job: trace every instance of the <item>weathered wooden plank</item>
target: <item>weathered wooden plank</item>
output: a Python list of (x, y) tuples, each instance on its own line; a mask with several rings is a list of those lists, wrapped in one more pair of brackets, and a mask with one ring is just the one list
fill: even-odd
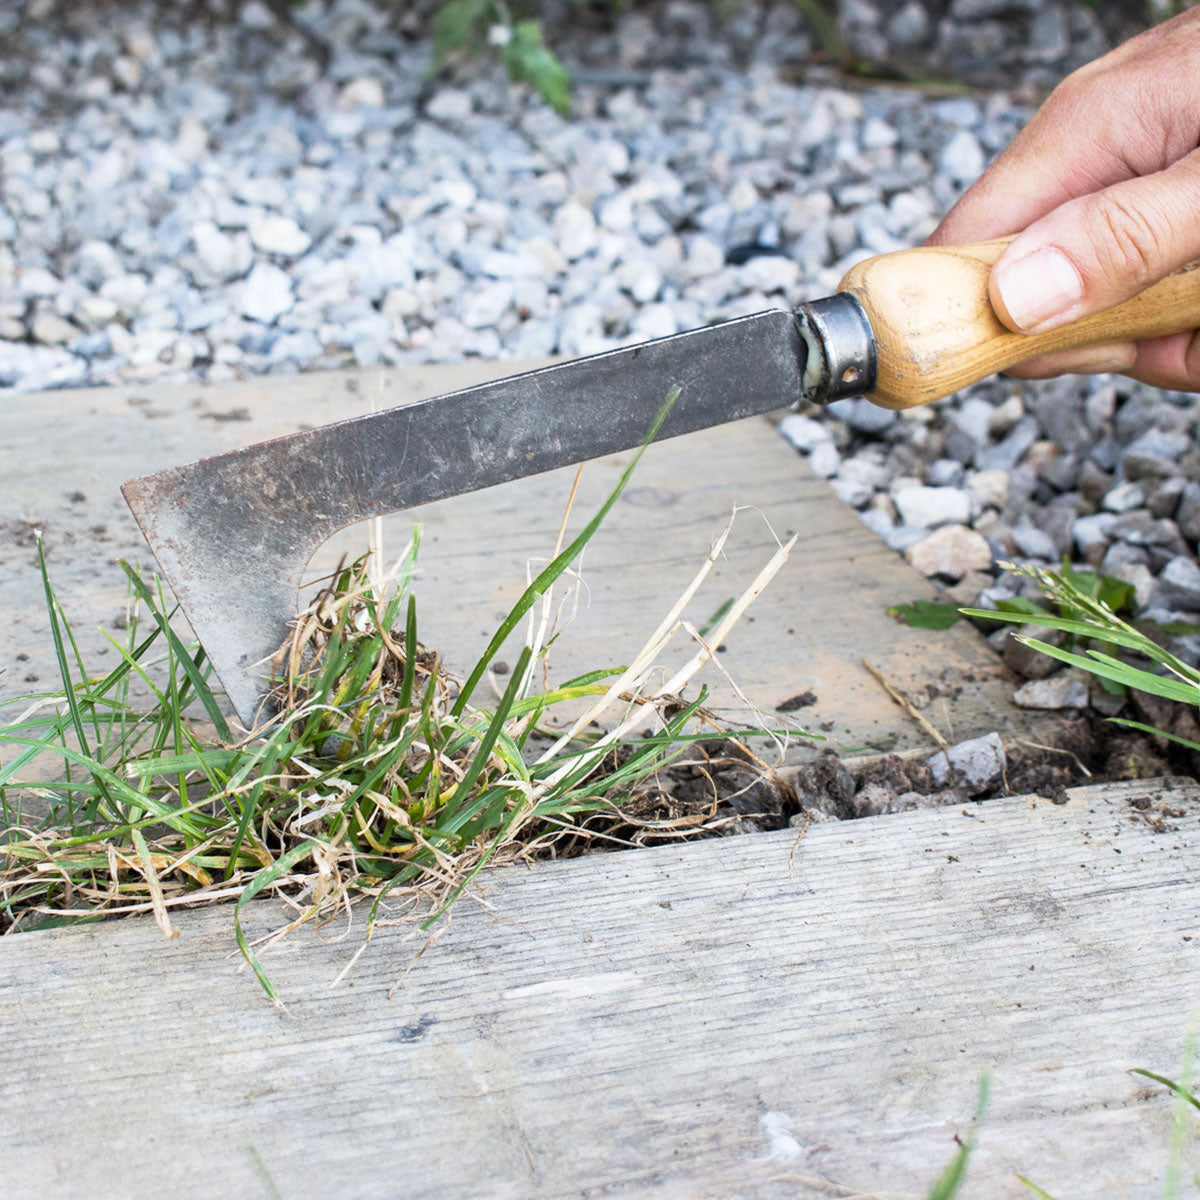
[[(365, 1197), (621, 1197), (627, 1200), (923, 1194), (965, 1128), (981, 1071), (993, 1071), (993, 1099), (966, 1195), (992, 1199), (1025, 1195), (1011, 1175), (1020, 1169), (1056, 1196), (1158, 1196), (1167, 1153), (1169, 1103), (1125, 1070), (1136, 1065), (1176, 1074), (1198, 979), (1200, 788), (1140, 783), (1078, 789), (1062, 808), (1034, 796), (811, 828), (800, 845), (791, 831), (508, 870), (488, 883), (488, 911), (463, 903), (447, 933), (417, 962), (402, 929), (383, 928), (344, 986), (328, 986), (359, 942), (301, 930), (266, 955), (289, 1010), (273, 1011), (231, 957), (228, 909), (180, 916), (181, 937), (167, 942), (146, 920), (0, 940), (0, 1173), (6, 1197), (344, 1194)], [(1129, 802), (1140, 797), (1171, 810), (1160, 833)], [(259, 906), (253, 924), (265, 932), (277, 910)]]
[[(622, 503), (615, 509), (585, 556), (586, 603), (551, 659), (559, 678), (629, 660), (687, 584), (735, 506), (748, 506), (709, 585), (687, 613), (697, 625), (748, 584), (776, 547), (773, 535), (801, 534), (793, 557), (729, 639), (721, 660), (755, 703), (768, 710), (799, 692), (814, 690), (819, 704), (798, 714), (802, 722), (850, 745), (923, 745), (926, 740), (861, 666), (865, 656), (902, 687), (932, 685), (942, 693), (925, 713), (948, 737), (1023, 730), (1029, 718), (1010, 704), (1011, 687), (994, 656), (974, 631), (962, 626), (937, 637), (898, 625), (884, 611), (894, 601), (932, 595), (930, 585), (880, 542), (764, 421), (745, 421), (652, 448)], [(113, 559), (149, 557), (116, 488), (134, 474), (312, 424), (460, 387), (511, 368), (502, 363), (274, 378), (207, 389), (197, 385), (65, 392), (0, 411), (0, 441), (7, 449), (4, 509), (0, 523), (0, 605), (7, 616), (0, 696), (30, 689), (25, 675), (53, 678), (54, 664), (34, 558), (23, 520), (45, 527), (53, 576), (89, 655), (106, 649), (95, 626), (110, 626), (124, 610), (124, 581)], [(424, 639), (461, 668), (469, 667), (524, 584), (527, 563), (551, 553), (573, 472), (557, 472), (423, 508), (390, 521), (384, 543), (398, 553), (415, 517), (425, 530), (418, 591)], [(574, 529), (614, 484), (627, 454), (593, 463), (585, 473)], [(328, 566), (342, 548), (363, 549), (362, 533), (330, 545), (318, 560)], [(704, 679), (728, 700), (722, 676), (711, 668)], [(676, 665), (691, 651), (683, 642), (663, 661)]]

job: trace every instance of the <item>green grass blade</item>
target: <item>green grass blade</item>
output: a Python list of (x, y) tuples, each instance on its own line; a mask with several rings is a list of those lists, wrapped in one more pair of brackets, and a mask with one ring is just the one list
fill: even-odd
[(1200, 752), (1200, 744), (1175, 734), (1162, 730), (1150, 725), (1124, 718), (1109, 718), (1110, 723), (1121, 725), (1155, 736), (1160, 737), (1191, 750)]
[(167, 755), (141, 760), (134, 760), (124, 764), (124, 770), (127, 775), (143, 780), (161, 775), (190, 773), (196, 771), (222, 771), (234, 764), (244, 755), (245, 751), (233, 749), (198, 749), (187, 753)]
[(986, 1112), (990, 1091), (990, 1075), (986, 1072), (980, 1080), (976, 1110), (969, 1129), (959, 1148), (937, 1181), (927, 1194), (927, 1200), (951, 1200), (958, 1195), (965, 1178), (969, 1158), (974, 1149), (978, 1131)]
[[(532, 657), (532, 649), (526, 645), (522, 650), (512, 674), (509, 684), (479, 743), (474, 755), (462, 778), (455, 786), (453, 798), (450, 802), (455, 807), (438, 821), (437, 830), (443, 833), (459, 833), (465, 823), (466, 807), (471, 799), (471, 790), (491, 755), (493, 746), (503, 730), (511, 708), (519, 691), (525, 672)], [(470, 836), (464, 831), (462, 837)]]
[(1030, 1192), (1041, 1200), (1054, 1200), (1054, 1197), (1024, 1176), (1019, 1174), (1015, 1174), (1015, 1178)]
[(1195, 687), (1173, 679), (1156, 675), (1130, 667), (1092, 652), (1087, 656), (1079, 655), (1028, 637), (1020, 637), (1023, 643), (1057, 660), (1130, 687), (1169, 699), (1195, 704), (1200, 697)]
[(167, 617), (157, 606), (149, 589), (136, 571), (127, 560), (121, 559), (120, 564), (137, 596), (146, 606), (171, 648), (220, 738), (226, 741), (234, 741), (231, 730), (197, 664), (170, 625)]
[(405, 636), (405, 659), (404, 672), (397, 706), (402, 712), (411, 706), (415, 682), (416, 659), (418, 651), (416, 616), (416, 597), (410, 594), (408, 600)]
[(271, 885), (289, 872), (295, 865), (316, 852), (321, 847), (318, 842), (309, 840), (293, 847), (276, 859), (270, 867), (259, 871), (254, 875), (236, 902), (234, 913), (235, 934), (238, 945), (267, 996), (279, 1007), (283, 1007), (281, 999), (266, 973), (257, 955), (246, 937), (242, 921), (244, 906), (265, 888)]
[(42, 751), (57, 755), (83, 768), (91, 774), (95, 781), (97, 789), (105, 789), (102, 794), (111, 798), (110, 793), (143, 810), (152, 812), (168, 823), (179, 812), (174, 806), (163, 802), (150, 795), (132, 788), (102, 764), (89, 756), (62, 744), (48, 745), (44, 743), (32, 742), (28, 739), (0, 734), (0, 741), (9, 741), (17, 744), (36, 745)]
[[(84, 728), (82, 713), (65, 651), (58, 604), (49, 577), (42, 539), (39, 534), (37, 541), (38, 557), (51, 633), (62, 685), (72, 724), (80, 748), (90, 763), (92, 759), (90, 743)], [(104, 799), (111, 801), (105, 789), (101, 785), (100, 792)], [(88, 812), (88, 819), (95, 819), (95, 812)]]
[(1152, 1080), (1166, 1087), (1187, 1103), (1200, 1111), (1200, 1100), (1186, 1087), (1169, 1078), (1142, 1068), (1134, 1068), (1128, 1073), (1140, 1075)]
[(591, 539), (619, 498), (649, 445), (653, 441), (680, 393), (680, 388), (673, 389), (656, 415), (640, 447), (601, 506), (571, 543), (544, 568), (526, 589), (502, 623), (465, 682), (452, 710), (453, 715), (460, 716), (483, 675), (505, 641), (522, 618), (539, 598), (567, 569)]

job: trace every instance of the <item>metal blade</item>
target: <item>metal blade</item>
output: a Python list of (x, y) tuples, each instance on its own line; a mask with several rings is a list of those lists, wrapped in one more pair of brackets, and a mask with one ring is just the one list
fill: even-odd
[(265, 669), (296, 613), (302, 575), (315, 549), (340, 529), (359, 521), (638, 446), (673, 386), (682, 390), (659, 436), (671, 437), (788, 405), (801, 397), (806, 352), (792, 313), (773, 311), (558, 365), (292, 435), (129, 481), (121, 489), (243, 723), (252, 724), (265, 690)]

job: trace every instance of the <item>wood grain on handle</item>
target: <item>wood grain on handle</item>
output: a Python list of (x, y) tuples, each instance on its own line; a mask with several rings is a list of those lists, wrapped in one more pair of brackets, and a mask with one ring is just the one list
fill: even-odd
[(928, 403), (996, 372), (1042, 354), (1108, 341), (1135, 340), (1200, 327), (1200, 262), (1190, 264), (1125, 303), (1044, 334), (1029, 336), (1013, 333), (999, 322), (987, 296), (990, 269), (1011, 239), (954, 247), (927, 247), (901, 251), (869, 259), (849, 270), (838, 289), (856, 296), (865, 309), (876, 338), (879, 377), (871, 399), (886, 408), (903, 409)]

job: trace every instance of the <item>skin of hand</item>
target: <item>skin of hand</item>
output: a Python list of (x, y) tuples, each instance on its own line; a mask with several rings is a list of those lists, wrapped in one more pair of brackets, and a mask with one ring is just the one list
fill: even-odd
[[(1018, 234), (992, 269), (988, 286), (993, 307), (1003, 323), (1015, 332), (1039, 333), (1120, 303), (1200, 256), (1200, 5), (1138, 36), (1071, 75), (1056, 88), (1022, 132), (969, 189), (933, 233), (927, 245), (962, 244)], [(1162, 388), (1200, 392), (1200, 330), (1137, 342), (1109, 343), (1038, 357), (1008, 371), (1017, 377), (1042, 378), (1069, 372), (1118, 372)]]

